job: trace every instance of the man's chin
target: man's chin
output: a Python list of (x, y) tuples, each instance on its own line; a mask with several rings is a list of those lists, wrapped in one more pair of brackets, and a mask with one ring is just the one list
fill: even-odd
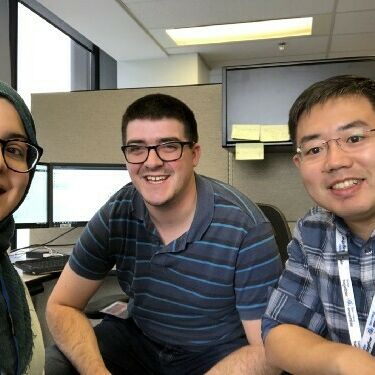
[(169, 200), (163, 199), (159, 199), (143, 197), (143, 198), (145, 202), (148, 206), (156, 207), (160, 208), (168, 206)]

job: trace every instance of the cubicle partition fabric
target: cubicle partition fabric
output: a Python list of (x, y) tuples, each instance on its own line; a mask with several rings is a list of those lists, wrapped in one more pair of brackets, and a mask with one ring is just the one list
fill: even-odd
[(65, 93), (43, 94), (36, 94), (32, 96), (32, 111), (38, 130), (38, 137), (45, 150), (43, 158), (43, 162), (71, 162), (120, 163), (124, 161), (120, 148), (121, 144), (121, 120), (126, 107), (136, 99), (147, 94), (159, 92), (176, 96), (192, 108), (196, 116), (202, 149), (202, 157), (198, 167), (197, 172), (228, 182), (228, 154), (221, 146), (221, 85), (200, 85), (198, 86), (189, 86), (154, 88), (109, 90)]
[(303, 215), (312, 203), (305, 192), (296, 169), (292, 162), (292, 155), (288, 153), (265, 153), (265, 160), (251, 161), (235, 161), (230, 150), (222, 148), (222, 88), (221, 84), (169, 87), (108, 90), (66, 93), (36, 94), (32, 95), (32, 112), (37, 126), (39, 142), (44, 148), (43, 162), (66, 162), (123, 163), (123, 157), (120, 150), (121, 140), (121, 119), (124, 111), (129, 104), (138, 98), (147, 94), (159, 92), (176, 96), (188, 104), (196, 115), (202, 151), (202, 155), (197, 172), (231, 184), (250, 197), (253, 201), (266, 203), (274, 205), (282, 211), (291, 224)]

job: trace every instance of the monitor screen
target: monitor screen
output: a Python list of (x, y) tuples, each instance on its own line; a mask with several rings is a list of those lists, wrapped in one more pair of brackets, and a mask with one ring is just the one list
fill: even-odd
[(51, 164), (51, 179), (52, 219), (52, 226), (59, 227), (80, 226), (85, 225), (100, 208), (110, 197), (126, 184), (130, 182), (129, 174), (124, 165), (114, 164)]
[(23, 228), (46, 227), (48, 226), (48, 174), (48, 164), (37, 164), (33, 180), (28, 193), (24, 201), (13, 215), (17, 228)]
[[(245, 143), (253, 141), (232, 138), (233, 124), (285, 125), (288, 123), (289, 110), (293, 103), (300, 94), (313, 83), (336, 75), (349, 74), (358, 75), (375, 79), (375, 57), (366, 58), (334, 59), (278, 64), (263, 64), (247, 66), (229, 67), (223, 70), (223, 146), (233, 146), (237, 143)], [(284, 144), (284, 151), (292, 151), (292, 141), (266, 141), (265, 144), (269, 149), (276, 148), (281, 151)]]

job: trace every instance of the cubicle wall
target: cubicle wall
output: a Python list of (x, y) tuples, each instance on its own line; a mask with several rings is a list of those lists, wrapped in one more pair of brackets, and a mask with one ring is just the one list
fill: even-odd
[(170, 94), (179, 98), (185, 102), (194, 110), (199, 127), (200, 140), (203, 150), (203, 156), (197, 171), (214, 177), (224, 181), (228, 181), (228, 154), (221, 146), (221, 85), (200, 85), (179, 87), (136, 89), (110, 90), (67, 93), (45, 94), (37, 94), (32, 96), (32, 111), (37, 127), (39, 140), (45, 151), (43, 162), (70, 162), (123, 163), (123, 156), (120, 149), (121, 144), (121, 118), (127, 106), (138, 98), (147, 94), (160, 92)]
[(126, 107), (137, 98), (150, 93), (160, 92), (176, 96), (188, 104), (193, 110), (197, 119), (202, 150), (202, 156), (197, 172), (228, 182), (236, 187), (255, 201), (274, 204), (284, 212), (288, 221), (292, 223), (307, 210), (311, 202), (304, 191), (290, 153), (266, 153), (264, 161), (235, 161), (230, 150), (221, 148), (222, 117), (221, 84), (203, 85), (154, 88), (110, 90), (66, 93), (38, 94), (32, 95), (32, 110), (37, 126), (38, 138), (45, 151), (42, 162), (85, 162), (122, 163), (123, 159), (120, 149), (121, 141), (121, 117)]

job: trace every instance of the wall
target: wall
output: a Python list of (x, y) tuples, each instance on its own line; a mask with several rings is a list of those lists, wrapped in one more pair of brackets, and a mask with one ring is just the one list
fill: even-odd
[(232, 168), (232, 184), (256, 202), (268, 203), (276, 206), (283, 212), (292, 228), (295, 222), (299, 217), (303, 216), (308, 209), (313, 204), (307, 195), (299, 176), (299, 172), (292, 162), (292, 153), (270, 153), (265, 153), (265, 159), (261, 161), (233, 161)]
[(166, 58), (135, 61), (118, 61), (118, 88), (150, 87), (165, 86), (172, 86), (208, 83), (209, 75), (208, 69), (197, 53), (192, 54), (178, 55), (172, 55)]
[(113, 58), (103, 51), (99, 49), (99, 81), (100, 89), (113, 89), (117, 88), (117, 61), (113, 59)]

